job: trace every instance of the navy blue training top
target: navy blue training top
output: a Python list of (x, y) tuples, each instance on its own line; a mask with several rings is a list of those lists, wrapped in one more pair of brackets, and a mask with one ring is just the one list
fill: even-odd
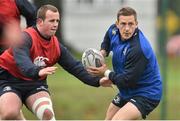
[(105, 49), (108, 54), (111, 50), (113, 53), (112, 61), (114, 72), (111, 72), (109, 76), (110, 80), (117, 86), (120, 92), (120, 96), (125, 99), (130, 98), (136, 96), (141, 96), (154, 100), (160, 100), (162, 95), (162, 85), (160, 73), (158, 63), (155, 55), (148, 41), (141, 31), (137, 28), (131, 38), (125, 41), (122, 41), (119, 33), (119, 29), (117, 28), (115, 24), (114, 24), (110, 26), (105, 35), (104, 39), (101, 45), (101, 49)]

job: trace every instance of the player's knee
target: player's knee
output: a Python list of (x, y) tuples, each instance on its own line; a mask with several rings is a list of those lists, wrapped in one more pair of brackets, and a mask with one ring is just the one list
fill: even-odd
[(50, 99), (45, 97), (41, 98), (40, 98), (35, 101), (32, 108), (33, 111), (39, 119), (44, 120), (55, 120), (54, 113), (52, 106), (52, 103)]
[(47, 108), (47, 109), (44, 110), (43, 119), (49, 120), (53, 119), (51, 118), (54, 117), (54, 115), (52, 111)]
[(20, 112), (16, 110), (12, 108), (13, 109), (6, 109), (6, 111), (3, 111), (1, 114), (1, 119), (4, 120), (10, 120), (17, 119), (17, 118), (19, 114), (18, 112)]
[(26, 120), (23, 114), (22, 110), (20, 110), (20, 112), (18, 116), (17, 120), (20, 120), (25, 121)]
[(42, 120), (54, 120), (54, 112), (52, 106), (53, 105), (45, 104), (40, 106), (39, 106), (36, 112), (37, 117)]

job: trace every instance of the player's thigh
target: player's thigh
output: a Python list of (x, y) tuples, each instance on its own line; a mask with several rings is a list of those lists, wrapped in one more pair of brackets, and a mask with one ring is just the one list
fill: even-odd
[(126, 101), (122, 99), (119, 95), (118, 93), (114, 98), (109, 106), (106, 114), (106, 118), (104, 119), (109, 120), (111, 120), (118, 110), (123, 106), (125, 106), (123, 105), (127, 102)]
[(111, 102), (108, 108), (106, 113), (106, 117), (105, 120), (111, 120), (116, 113), (117, 113), (120, 108), (120, 107), (117, 106), (112, 103)]
[(16, 93), (12, 92), (7, 92), (3, 94), (0, 96), (0, 111), (6, 111), (10, 110), (19, 111), (20, 110), (22, 106), (22, 102), (18, 95)]
[(112, 119), (113, 120), (132, 120), (141, 119), (142, 115), (141, 117), (141, 113), (135, 105), (130, 102), (126, 103), (121, 109), (119, 109)]
[(26, 100), (26, 106), (28, 106), (28, 108), (32, 110), (32, 107), (35, 101), (41, 98), (46, 97), (50, 99), (49, 93), (45, 91), (41, 91), (39, 92), (38, 92), (29, 96)]

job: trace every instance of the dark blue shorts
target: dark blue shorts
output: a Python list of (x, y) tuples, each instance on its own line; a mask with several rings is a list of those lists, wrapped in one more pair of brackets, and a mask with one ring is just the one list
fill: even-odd
[(13, 92), (18, 95), (24, 104), (25, 104), (26, 99), (33, 94), (34, 94), (41, 91), (45, 91), (49, 93), (48, 88), (48, 86), (46, 80), (38, 81), (40, 80), (31, 81), (27, 81), (16, 78), (13, 76), (7, 71), (1, 68), (0, 69), (0, 95), (2, 95), (7, 92)]
[(112, 101), (113, 104), (121, 108), (122, 107), (128, 102), (130, 102), (136, 106), (141, 113), (143, 119), (146, 119), (146, 116), (157, 107), (160, 101), (148, 99), (148, 98), (140, 96), (136, 96), (128, 99), (123, 99), (118, 95), (116, 95), (114, 99)]

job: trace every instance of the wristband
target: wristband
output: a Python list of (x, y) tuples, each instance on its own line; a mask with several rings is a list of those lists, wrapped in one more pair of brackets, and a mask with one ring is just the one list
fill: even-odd
[(109, 80), (109, 75), (111, 71), (110, 70), (106, 70), (104, 73), (104, 76), (108, 78)]

